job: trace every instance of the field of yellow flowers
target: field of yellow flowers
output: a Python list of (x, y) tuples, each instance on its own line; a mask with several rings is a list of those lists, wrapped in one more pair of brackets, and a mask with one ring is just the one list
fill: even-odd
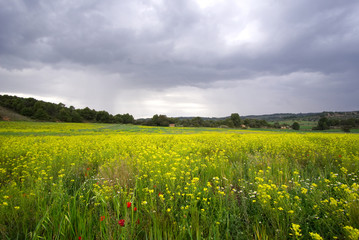
[(144, 127), (102, 124), (87, 124), (0, 122), (0, 238), (5, 239), (359, 239), (359, 135), (334, 133), (303, 133), (239, 130), (167, 128)]

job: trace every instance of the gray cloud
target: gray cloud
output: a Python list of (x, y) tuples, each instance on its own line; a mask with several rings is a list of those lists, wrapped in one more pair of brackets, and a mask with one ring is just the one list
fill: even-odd
[[(113, 0), (99, 1), (47, 1), (43, 0), (11, 1), (0, 0), (0, 81), (2, 92), (59, 96), (82, 105), (90, 105), (115, 112), (125, 110), (125, 100), (132, 106), (128, 111), (138, 106), (138, 114), (163, 109), (164, 113), (174, 106), (178, 114), (188, 114), (194, 109), (200, 109), (199, 113), (218, 116), (219, 110), (245, 112), (236, 102), (245, 100), (232, 91), (243, 85), (248, 94), (260, 98), (251, 102), (258, 113), (262, 112), (260, 104), (270, 102), (273, 107), (267, 107), (268, 111), (290, 111), (290, 105), (296, 111), (320, 111), (332, 108), (352, 110), (358, 107), (353, 101), (357, 102), (359, 49), (359, 3), (354, 0), (342, 2), (331, 0), (288, 2), (266, 1), (166, 1), (162, 0), (142, 1), (117, 1)], [(202, 98), (191, 97), (182, 92), (188, 98), (157, 97), (162, 94), (172, 94), (189, 88), (193, 94), (201, 94)], [(231, 107), (211, 107), (205, 103), (220, 101)], [(300, 79), (293, 80), (293, 76), (301, 76)], [(121, 104), (111, 101), (118, 98)], [(288, 107), (281, 104), (284, 98)], [(130, 94), (140, 92), (142, 96)], [(297, 96), (300, 92), (305, 99)], [(318, 75), (321, 80), (318, 86)]]

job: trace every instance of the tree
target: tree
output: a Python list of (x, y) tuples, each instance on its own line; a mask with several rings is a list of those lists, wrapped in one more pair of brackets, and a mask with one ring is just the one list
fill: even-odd
[(165, 115), (159, 115), (158, 120), (159, 127), (160, 126), (169, 126), (169, 120), (167, 116)]
[(59, 111), (58, 118), (59, 120), (65, 122), (71, 122), (72, 120), (71, 114), (70, 113), (67, 108), (63, 108)]
[(315, 130), (325, 130), (329, 129), (328, 120), (326, 117), (321, 117), (318, 122), (318, 124), (316, 128), (315, 126)]
[(232, 113), (230, 119), (232, 120), (234, 127), (240, 127), (241, 125), (241, 121), (240, 117), (238, 113)]
[(37, 109), (37, 110), (33, 116), (35, 119), (47, 121), (51, 119), (50, 118), (46, 111), (42, 108), (41, 108)]
[(121, 114), (116, 114), (114, 117), (114, 119), (115, 123), (120, 124), (124, 123), (123, 122), (123, 118)]
[(96, 121), (98, 122), (105, 123), (109, 123), (110, 121), (110, 114), (108, 112), (104, 111), (99, 111), (98, 113), (97, 111), (96, 117)]
[(273, 125), (273, 127), (278, 129), (282, 127), (281, 126), (279, 122), (275, 122)]
[(37, 111), (39, 109), (43, 109), (44, 110), (45, 109), (45, 105), (43, 101), (37, 101), (34, 105), (34, 110)]
[(19, 102), (16, 106), (15, 110), (17, 111), (15, 112), (20, 112), (25, 106), (23, 102)]
[(264, 120), (257, 120), (257, 121), (261, 128), (262, 127), (269, 127), (270, 126), (268, 122), (267, 121), (263, 119)]
[(169, 124), (169, 120), (167, 116), (165, 115), (159, 115), (155, 114), (152, 118), (151, 121), (151, 125), (158, 126), (168, 126)]
[(87, 107), (85, 108), (81, 110), (80, 109), (80, 113), (81, 117), (82, 117), (87, 120), (90, 121), (95, 120), (96, 118), (96, 112), (95, 110), (91, 110), (91, 109)]
[(297, 130), (301, 129), (300, 128), (300, 126), (298, 122), (294, 122), (292, 125), (292, 129)]
[(200, 117), (196, 117), (190, 120), (192, 126), (195, 127), (200, 127), (204, 125), (204, 120)]
[(135, 121), (133, 116), (128, 113), (122, 115), (122, 119), (124, 124), (133, 124), (134, 122)]
[(34, 113), (32, 108), (30, 107), (23, 107), (25, 108), (21, 109), (20, 114), (24, 115), (25, 116), (31, 117)]
[(71, 114), (72, 122), (82, 122), (83, 120), (83, 119), (80, 114), (76, 111), (74, 110), (75, 111), (71, 111)]
[(223, 121), (223, 125), (226, 125), (227, 127), (234, 128), (235, 126), (232, 120), (232, 118), (227, 118)]

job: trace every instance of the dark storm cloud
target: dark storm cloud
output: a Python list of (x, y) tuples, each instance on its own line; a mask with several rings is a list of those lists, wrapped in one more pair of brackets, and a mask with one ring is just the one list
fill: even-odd
[[(352, 91), (359, 88), (358, 77), (359, 47), (359, 4), (356, 0), (340, 1), (329, 0), (309, 1), (217, 1), (213, 0), (181, 1), (164, 1), (159, 0), (145, 1), (122, 1), (110, 0), (102, 1), (86, 0), (72, 1), (18, 0), (10, 1), (0, 0), (0, 66), (3, 70), (0, 81), (3, 91), (12, 92), (37, 92), (52, 86), (54, 94), (71, 90), (71, 87), (57, 82), (66, 82), (75, 86), (85, 99), (92, 95), (108, 100), (110, 96), (140, 88), (161, 91), (189, 86), (210, 90), (218, 82), (222, 83), (221, 88), (226, 89), (234, 82), (237, 87), (243, 82), (251, 82), (253, 91), (262, 78), (271, 83), (268, 88), (281, 89), (285, 82), (279, 82), (274, 79), (295, 76), (305, 76), (314, 89), (311, 96), (324, 96), (319, 99), (313, 97), (313, 101), (322, 101), (322, 108), (325, 108), (325, 95), (342, 96), (334, 91), (351, 92), (351, 100), (359, 100)], [(319, 73), (327, 87), (315, 86), (315, 79)], [(290, 90), (304, 87), (295, 81), (288, 81)], [(338, 100), (344, 107), (349, 100)], [(85, 89), (86, 81), (92, 82)], [(29, 79), (37, 76), (42, 76), (35, 80)], [(268, 97), (274, 92), (268, 91)]]
[[(109, 71), (136, 72), (139, 78), (146, 77), (155, 80), (169, 81), (179, 75), (194, 82), (212, 80), (231, 78), (243, 78), (242, 73), (267, 71), (288, 72), (302, 70), (330, 72), (352, 70), (359, 55), (356, 45), (359, 39), (358, 32), (358, 3), (354, 1), (341, 2), (337, 1), (293, 2), (274, 5), (256, 6), (251, 10), (247, 19), (241, 18), (241, 12), (230, 11), (231, 4), (223, 5), (223, 14), (216, 14), (213, 9), (202, 11), (191, 1), (166, 1), (162, 2), (132, 1), (11, 1), (1, 1), (0, 19), (3, 24), (0, 34), (0, 55), (11, 59), (8, 63), (2, 59), (3, 65), (14, 68), (25, 67), (22, 60), (46, 63), (71, 62), (83, 65), (93, 65), (105, 68)], [(246, 44), (229, 47), (229, 52), (225, 53), (226, 44), (221, 37), (241, 31), (245, 25), (242, 21), (257, 21), (266, 38), (252, 50), (246, 48)], [(230, 16), (224, 15), (229, 10)], [(180, 79), (174, 79), (177, 83)]]

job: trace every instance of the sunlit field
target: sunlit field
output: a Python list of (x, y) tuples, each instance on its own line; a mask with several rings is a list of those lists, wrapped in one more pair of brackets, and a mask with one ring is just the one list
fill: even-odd
[(339, 133), (304, 133), (240, 130), (183, 128), (162, 128), (101, 124), (85, 124), (0, 122), (0, 235), (2, 239), (359, 239), (359, 135)]

